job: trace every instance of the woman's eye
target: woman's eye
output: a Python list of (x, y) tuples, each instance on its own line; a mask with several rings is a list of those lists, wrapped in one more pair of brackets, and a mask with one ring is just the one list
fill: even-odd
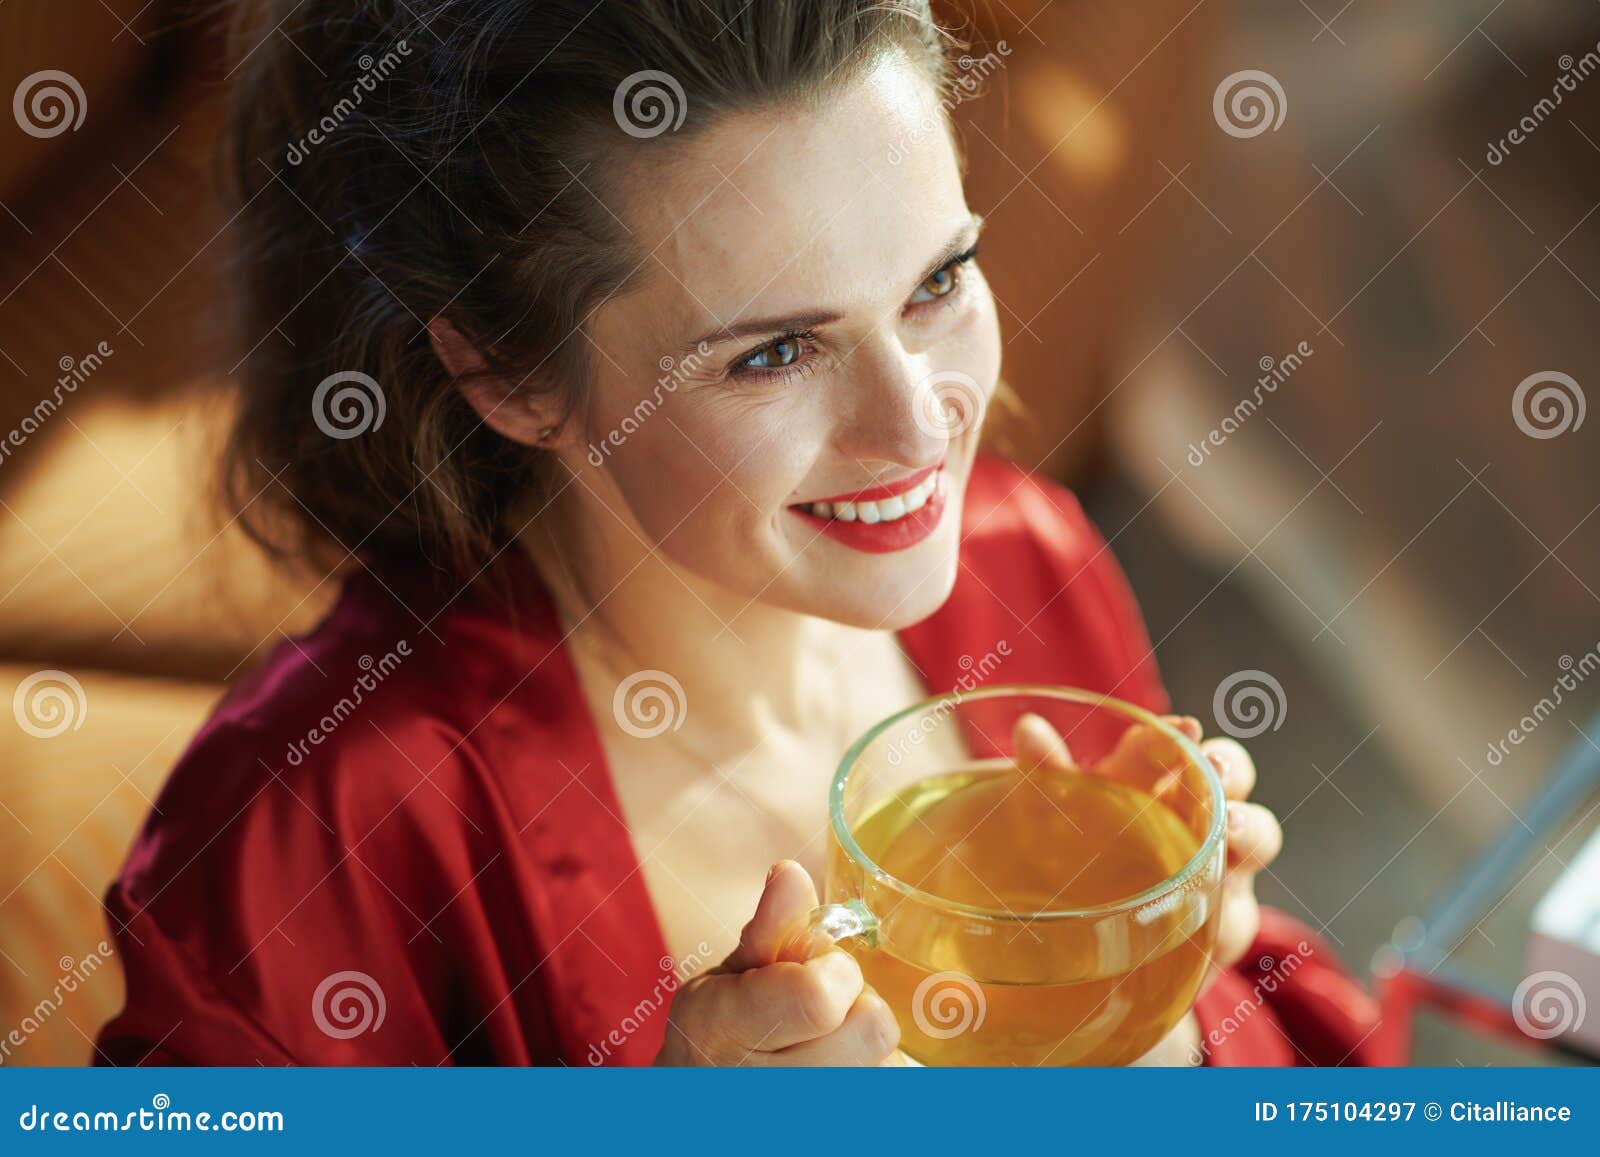
[(799, 359), (801, 351), (799, 342), (795, 339), (785, 338), (771, 343), (757, 351), (740, 363), (741, 367), (752, 369), (781, 369), (791, 365)]
[(921, 304), (949, 296), (959, 285), (960, 267), (970, 257), (964, 256), (952, 261), (938, 270), (924, 281), (913, 294), (910, 304)]

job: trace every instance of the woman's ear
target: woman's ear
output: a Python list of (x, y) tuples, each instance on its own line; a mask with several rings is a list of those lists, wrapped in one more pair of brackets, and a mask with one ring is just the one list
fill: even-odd
[(430, 345), (462, 395), (489, 427), (511, 440), (528, 445), (552, 446), (557, 437), (557, 399), (536, 391), (518, 391), (514, 385), (491, 373), (479, 350), (441, 315), (428, 324)]

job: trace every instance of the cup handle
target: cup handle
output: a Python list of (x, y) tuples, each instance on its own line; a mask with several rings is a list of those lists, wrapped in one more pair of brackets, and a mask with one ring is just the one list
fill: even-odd
[(879, 937), (879, 921), (861, 899), (852, 899), (839, 903), (828, 904), (812, 909), (806, 927), (787, 942), (779, 956), (781, 960), (804, 961), (830, 949), (846, 938), (860, 937), (867, 948), (876, 949)]

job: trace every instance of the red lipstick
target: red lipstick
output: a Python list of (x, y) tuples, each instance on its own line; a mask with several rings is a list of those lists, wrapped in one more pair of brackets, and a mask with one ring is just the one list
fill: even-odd
[(929, 475), (942, 466), (940, 462), (897, 481), (854, 492), (809, 500), (810, 504), (825, 502), (830, 503), (874, 501), (887, 498), (906, 492), (924, 481)]
[(788, 510), (813, 528), (848, 547), (867, 553), (886, 553), (906, 549), (929, 537), (939, 525), (947, 505), (948, 484), (942, 462), (897, 482), (815, 502), (867, 502), (892, 497), (913, 488), (933, 474), (934, 488), (925, 504), (915, 511), (896, 519), (871, 524), (815, 515), (803, 506), (789, 506)]

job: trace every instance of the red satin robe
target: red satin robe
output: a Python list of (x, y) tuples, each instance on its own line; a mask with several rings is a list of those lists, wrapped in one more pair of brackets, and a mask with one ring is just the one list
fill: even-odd
[[(668, 955), (592, 722), (545, 589), (523, 553), (502, 554), (519, 593), (510, 614), (472, 591), (440, 591), (420, 565), (377, 567), (352, 576), (333, 612), (306, 638), (283, 644), (224, 700), (181, 758), (106, 901), (129, 986), (126, 1007), (99, 1034), (102, 1057), (116, 1064), (648, 1064), (659, 1049), (678, 976)], [(995, 458), (979, 458), (965, 499), (963, 561), (949, 602), (899, 638), (931, 690), (950, 690), (1002, 638), (1010, 645), (999, 679), (1100, 689), (1159, 712), (1169, 709), (1143, 622), (1120, 568), (1070, 493)], [(1202, 995), (1197, 1007), (1207, 1064), (1365, 1063), (1376, 1007), (1310, 928), (1270, 909), (1252, 951)]]

